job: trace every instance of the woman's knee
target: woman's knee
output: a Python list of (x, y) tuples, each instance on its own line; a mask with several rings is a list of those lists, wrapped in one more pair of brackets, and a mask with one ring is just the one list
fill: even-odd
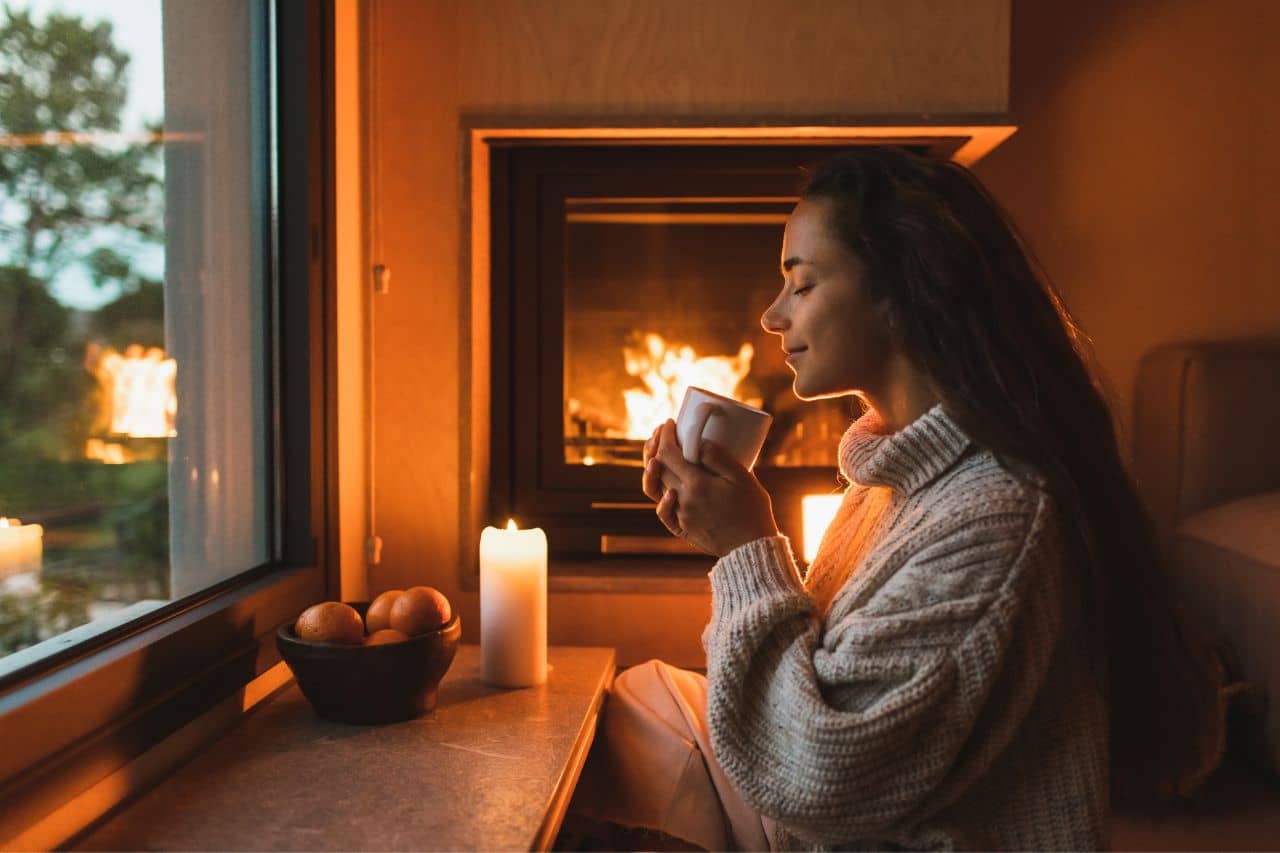
[(637, 692), (642, 692), (654, 685), (662, 683), (661, 670), (668, 665), (657, 659), (651, 659), (642, 663), (634, 665), (624, 670), (615, 677), (612, 691)]

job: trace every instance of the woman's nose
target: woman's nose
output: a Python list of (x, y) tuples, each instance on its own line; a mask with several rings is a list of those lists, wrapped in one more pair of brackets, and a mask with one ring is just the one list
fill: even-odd
[(761, 326), (767, 332), (781, 335), (787, 327), (788, 321), (784, 314), (779, 310), (778, 302), (776, 299), (764, 313), (761, 318)]

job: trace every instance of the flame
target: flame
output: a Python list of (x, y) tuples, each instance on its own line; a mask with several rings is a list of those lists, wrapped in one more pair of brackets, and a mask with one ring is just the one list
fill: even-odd
[(91, 438), (86, 441), (85, 450), (85, 459), (98, 460), (106, 464), (120, 464), (135, 461), (135, 455), (122, 445), (116, 442), (106, 442), (98, 438)]
[(699, 357), (689, 345), (669, 345), (659, 334), (649, 333), (642, 336), (640, 346), (625, 346), (623, 352), (627, 374), (639, 379), (645, 390), (631, 389), (623, 391), (627, 413), (626, 438), (647, 439), (655, 427), (677, 414), (679, 406), (688, 387), (697, 386), (732, 399), (741, 399), (737, 393), (738, 386), (749, 373), (754, 350), (750, 343), (743, 343), (736, 355)]
[(110, 347), (103, 349), (91, 343), (86, 355), (86, 365), (98, 380), (102, 390), (102, 419), (109, 433), (134, 437), (171, 437), (175, 435), (176, 395), (175, 389), (176, 361), (172, 358), (166, 358), (163, 350), (155, 347), (145, 348), (136, 344), (128, 346), (123, 355)]
[(511, 531), (515, 531), (518, 529), (513, 519), (509, 519), (508, 524), (507, 522), (506, 530)]
[(12, 526), (21, 526), (21, 522), (17, 519), (11, 519), (7, 517), (0, 517), (0, 528), (6, 528)]

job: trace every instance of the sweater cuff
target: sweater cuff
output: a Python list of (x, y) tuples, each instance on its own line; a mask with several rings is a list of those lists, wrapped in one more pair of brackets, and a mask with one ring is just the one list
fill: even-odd
[(713, 596), (722, 609), (733, 610), (758, 602), (768, 595), (803, 593), (803, 586), (799, 577), (788, 537), (779, 535), (760, 538), (739, 546), (718, 560), (710, 572), (710, 580)]

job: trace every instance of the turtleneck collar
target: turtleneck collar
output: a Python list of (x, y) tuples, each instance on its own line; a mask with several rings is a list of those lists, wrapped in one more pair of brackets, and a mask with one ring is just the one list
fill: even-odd
[(870, 410), (852, 424), (842, 437), (839, 449), (839, 468), (844, 477), (854, 483), (869, 486), (886, 486), (904, 494), (910, 494), (936, 477), (953, 464), (970, 444), (970, 440), (939, 403), (906, 427), (894, 433), (883, 433), (884, 423), (874, 410)]

